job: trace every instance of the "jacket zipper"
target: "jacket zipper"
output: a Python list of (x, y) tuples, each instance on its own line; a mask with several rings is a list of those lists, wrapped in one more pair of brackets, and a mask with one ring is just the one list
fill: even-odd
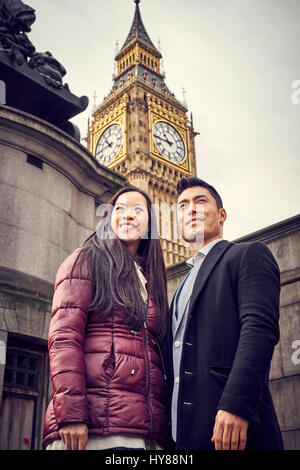
[(152, 441), (154, 429), (153, 428), (153, 415), (152, 410), (150, 404), (150, 396), (149, 398), (150, 390), (150, 367), (148, 354), (147, 349), (147, 330), (146, 319), (144, 322), (143, 336), (144, 338), (143, 344), (144, 348), (144, 352), (146, 364), (146, 395), (151, 426), (149, 440)]
[(151, 339), (152, 342), (154, 346), (157, 346), (161, 360), (163, 371), (163, 377), (166, 384), (167, 378), (164, 362), (160, 346), (158, 342), (159, 341), (157, 341), (153, 339)]

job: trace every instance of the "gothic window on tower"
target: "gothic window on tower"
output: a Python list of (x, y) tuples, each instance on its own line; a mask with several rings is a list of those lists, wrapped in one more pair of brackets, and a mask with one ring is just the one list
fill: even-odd
[(174, 213), (172, 209), (170, 213), (171, 225), (171, 240), (174, 240)]
[(161, 202), (159, 199), (159, 233), (161, 237), (162, 233), (162, 214), (160, 209), (161, 207)]

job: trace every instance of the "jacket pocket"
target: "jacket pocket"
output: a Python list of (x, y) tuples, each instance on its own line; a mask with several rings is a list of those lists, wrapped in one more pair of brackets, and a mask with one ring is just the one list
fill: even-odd
[(114, 344), (112, 342), (110, 354), (105, 362), (104, 360), (104, 364), (103, 364), (106, 376), (110, 379), (112, 378), (115, 370), (116, 365), (115, 358), (114, 348)]
[(231, 367), (224, 367), (214, 366), (210, 366), (208, 370), (209, 370), (210, 375), (214, 376), (216, 378), (220, 381), (225, 384), (227, 381), (231, 371)]

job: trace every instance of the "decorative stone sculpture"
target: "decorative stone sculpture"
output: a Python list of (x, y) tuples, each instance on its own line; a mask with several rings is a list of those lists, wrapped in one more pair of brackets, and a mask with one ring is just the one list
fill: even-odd
[(85, 110), (88, 105), (88, 99), (85, 95), (79, 98), (71, 93), (67, 84), (63, 84), (63, 78), (66, 74), (65, 68), (49, 51), (43, 52), (37, 52), (27, 35), (31, 30), (32, 25), (36, 19), (35, 10), (20, 0), (0, 0), (0, 79), (5, 85), (5, 90), (1, 94), (1, 101), (5, 95), (5, 104), (30, 113), (57, 125), (79, 139), (78, 129), (72, 131), (73, 125), (67, 120)]
[(29, 58), (35, 52), (35, 48), (29, 39), (26, 33), (31, 31), (31, 26), (34, 22), (36, 18), (34, 9), (25, 4), (20, 0), (0, 0), (0, 43), (4, 51), (8, 52), (11, 58), (16, 61), (18, 65), (22, 65), (28, 56)]
[(37, 70), (40, 74), (44, 76), (45, 81), (51, 86), (57, 88), (61, 88), (63, 85), (62, 81), (62, 77), (66, 74), (65, 68), (53, 57), (51, 53), (47, 51), (48, 52), (42, 53), (34, 53), (31, 58), (29, 62), (29, 66)]

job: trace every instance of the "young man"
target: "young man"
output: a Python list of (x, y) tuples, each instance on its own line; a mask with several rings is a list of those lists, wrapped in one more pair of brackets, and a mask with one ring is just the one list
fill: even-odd
[(189, 243), (193, 257), (187, 261), (191, 269), (179, 287), (172, 302), (164, 349), (164, 356), (168, 377), (172, 435), (178, 449), (242, 450), (247, 449), (283, 449), (282, 438), (268, 385), (269, 370), (274, 348), (279, 339), (279, 313), (280, 273), (274, 257), (266, 246), (257, 242), (236, 244), (223, 240), (223, 226), (226, 219), (226, 213), (219, 195), (212, 186), (197, 178), (183, 178), (178, 184), (178, 220), (183, 239)]

